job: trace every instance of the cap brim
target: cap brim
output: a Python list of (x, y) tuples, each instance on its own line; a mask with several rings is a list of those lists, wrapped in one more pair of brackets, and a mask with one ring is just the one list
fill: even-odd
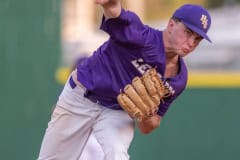
[(211, 43), (212, 43), (212, 42), (205, 32), (198, 28), (193, 25), (190, 24), (183, 21), (182, 21), (186, 26), (187, 27), (198, 34)]

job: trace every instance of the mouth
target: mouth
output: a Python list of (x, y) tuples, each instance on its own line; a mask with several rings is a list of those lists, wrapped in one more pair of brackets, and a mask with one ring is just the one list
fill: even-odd
[(183, 49), (184, 54), (185, 53), (189, 53), (191, 51), (188, 49)]

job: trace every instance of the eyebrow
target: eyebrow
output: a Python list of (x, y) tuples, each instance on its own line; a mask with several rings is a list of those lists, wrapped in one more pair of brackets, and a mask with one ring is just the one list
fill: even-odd
[(182, 23), (187, 30), (189, 30), (193, 35), (195, 32), (184, 24)]
[(193, 35), (195, 34), (197, 38), (204, 38), (202, 36), (195, 32), (184, 24), (185, 23), (182, 23), (186, 29), (190, 31)]

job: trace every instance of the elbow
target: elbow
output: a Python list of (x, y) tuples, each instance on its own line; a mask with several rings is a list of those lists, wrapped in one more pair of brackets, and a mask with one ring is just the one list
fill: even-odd
[(140, 129), (141, 133), (145, 134), (149, 134), (150, 133), (154, 130), (160, 126), (161, 117), (157, 115), (155, 115), (151, 117), (148, 119), (144, 120), (140, 122), (138, 122), (138, 128)]
[(156, 124), (146, 127), (139, 127), (140, 130), (142, 134), (149, 134), (153, 131), (160, 126), (160, 123), (154, 123)]

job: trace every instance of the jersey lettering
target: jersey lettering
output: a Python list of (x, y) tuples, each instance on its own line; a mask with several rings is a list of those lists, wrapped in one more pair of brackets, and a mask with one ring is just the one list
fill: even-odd
[[(142, 58), (137, 59), (132, 61), (131, 62), (136, 69), (142, 74), (148, 70), (148, 69), (153, 68), (148, 64), (146, 64)], [(166, 81), (165, 80), (164, 85), (168, 90), (168, 92), (165, 98), (174, 95), (175, 91), (171, 85)], [(159, 73), (158, 73), (160, 77), (161, 79), (162, 77), (163, 76)]]
[(148, 69), (153, 68), (148, 64), (146, 64), (142, 58), (138, 58), (140, 59), (134, 60), (131, 62), (136, 69), (142, 74), (148, 70)]
[(173, 95), (174, 95), (175, 91), (171, 85), (170, 85), (166, 80), (164, 84), (165, 88), (169, 89), (168, 90), (168, 94), (164, 97), (167, 98), (165, 97), (169, 97)]

